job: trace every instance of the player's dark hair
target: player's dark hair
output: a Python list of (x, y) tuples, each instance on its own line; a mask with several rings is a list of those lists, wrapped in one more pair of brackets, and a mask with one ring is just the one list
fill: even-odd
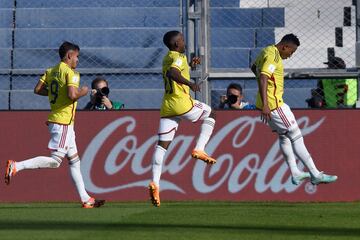
[(292, 43), (298, 46), (300, 46), (300, 42), (297, 36), (291, 33), (292, 34), (288, 34), (283, 37), (280, 42), (285, 43)]
[(182, 33), (178, 31), (169, 31), (166, 33), (165, 34), (163, 38), (163, 43), (170, 49), (172, 49), (174, 47), (175, 43), (174, 39), (176, 39), (174, 38), (180, 34)]
[(229, 90), (230, 89), (235, 89), (239, 91), (241, 95), (242, 93), (242, 88), (240, 84), (234, 83), (230, 83), (232, 84), (229, 84), (227, 88), (227, 93)]
[(59, 53), (60, 59), (64, 59), (64, 58), (66, 55), (68, 51), (72, 50), (76, 51), (80, 51), (80, 47), (77, 45), (73, 43), (65, 41), (66, 42), (63, 42), (61, 46), (59, 48)]
[(96, 89), (96, 85), (101, 82), (105, 82), (108, 87), (108, 83), (107, 81), (104, 77), (100, 76), (98, 76), (92, 81), (91, 86), (92, 89)]

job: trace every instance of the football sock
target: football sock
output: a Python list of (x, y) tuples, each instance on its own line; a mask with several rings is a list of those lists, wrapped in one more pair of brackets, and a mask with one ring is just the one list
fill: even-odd
[(202, 150), (202, 152), (205, 148), (205, 146), (208, 142), (213, 131), (215, 124), (215, 119), (207, 117), (208, 118), (205, 118), (201, 126), (201, 131), (197, 141), (197, 143), (195, 147), (196, 150)]
[(316, 177), (320, 174), (319, 170), (316, 167), (311, 156), (306, 147), (304, 143), (303, 137), (301, 137), (292, 142), (293, 149), (295, 153), (297, 156), (309, 170), (312, 175)]
[(75, 157), (75, 158), (69, 161), (69, 164), (70, 174), (74, 184), (80, 197), (82, 202), (84, 202), (88, 201), (90, 197), (87, 192), (86, 192), (84, 183), (81, 172), (80, 165), (80, 159), (79, 157)]
[(15, 167), (17, 172), (25, 169), (29, 169), (48, 168), (55, 168), (59, 167), (61, 163), (61, 159), (54, 159), (53, 157), (39, 156), (37, 157), (36, 157), (19, 162), (15, 162)]
[(288, 137), (281, 135), (279, 138), (280, 150), (281, 148), (284, 157), (290, 169), (292, 176), (299, 176), (301, 173), (297, 165), (295, 156), (294, 154), (292, 145), (290, 140)]
[(164, 158), (166, 151), (164, 148), (158, 145), (157, 145), (155, 149), (152, 161), (152, 171), (153, 179), (152, 181), (158, 186), (160, 186), (160, 179), (162, 171), (162, 166)]

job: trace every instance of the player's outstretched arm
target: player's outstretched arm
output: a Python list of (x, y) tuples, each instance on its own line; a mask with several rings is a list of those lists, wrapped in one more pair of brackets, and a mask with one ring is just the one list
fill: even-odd
[(48, 96), (48, 90), (45, 83), (41, 81), (38, 81), (38, 82), (34, 89), (34, 93), (38, 95), (44, 96)]
[(73, 101), (75, 101), (82, 97), (87, 95), (88, 91), (88, 87), (87, 86), (83, 86), (80, 88), (79, 88), (72, 86), (68, 86), (68, 97)]

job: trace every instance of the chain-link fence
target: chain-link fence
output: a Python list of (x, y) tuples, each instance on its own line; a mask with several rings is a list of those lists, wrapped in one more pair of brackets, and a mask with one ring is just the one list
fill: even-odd
[[(181, 30), (181, 0), (94, 0), (90, 1), (86, 0), (0, 0), (0, 19), (1, 23), (0, 52), (2, 60), (0, 64), (3, 99), (9, 100), (7, 105), (3, 100), (2, 109), (49, 109), (47, 100), (34, 95), (32, 90), (45, 69), (55, 65), (59, 62), (58, 48), (63, 41), (69, 41), (80, 45), (80, 53), (79, 64), (77, 68), (81, 75), (81, 84), (90, 86), (93, 79), (100, 74), (109, 81), (111, 99), (118, 100), (124, 102), (126, 108), (158, 108), (161, 102), (163, 83), (161, 72), (161, 61), (167, 50), (162, 42), (163, 34), (170, 30)], [(79, 108), (83, 107), (89, 99), (82, 98), (79, 103)], [(9, 91), (9, 97), (5, 96)]]
[(285, 100), (291, 107), (300, 108), (305, 108), (309, 106), (318, 107), (354, 107), (358, 94), (356, 65), (355, 60), (356, 26), (356, 1), (346, 0), (257, 0), (219, 1), (213, 0), (211, 4), (210, 32), (211, 40), (211, 47), (210, 76), (215, 76), (211, 79), (211, 102), (213, 107), (217, 107), (221, 95), (226, 94), (227, 84), (234, 82), (242, 85), (246, 99), (251, 102), (255, 101), (255, 95), (257, 91), (257, 85), (249, 68), (262, 48), (272, 44), (276, 44), (285, 34), (294, 33), (300, 40), (301, 45), (293, 56), (289, 60), (283, 60), (287, 79), (285, 85)]
[[(56, 65), (59, 60), (57, 49), (63, 41), (70, 41), (79, 45), (81, 49), (78, 69), (81, 74), (81, 82), (88, 86), (96, 76), (102, 75), (109, 81), (112, 99), (124, 102), (127, 109), (159, 108), (163, 91), (161, 71), (161, 61), (167, 50), (162, 43), (163, 34), (170, 30), (180, 30), (187, 34), (187, 6), (191, 6), (200, 0), (65, 0), (0, 0), (0, 109), (49, 109), (46, 99), (34, 95), (32, 89), (46, 68)], [(221, 94), (225, 94), (229, 83), (236, 82), (241, 84), (247, 101), (254, 102), (257, 86), (249, 66), (263, 47), (278, 42), (284, 34), (291, 32), (299, 37), (301, 44), (294, 56), (284, 62), (286, 72), (285, 101), (292, 107), (308, 107), (306, 99), (323, 100), (330, 106), (352, 106), (358, 95), (356, 80), (352, 80), (356, 74), (348, 71), (355, 68), (356, 13), (354, 4), (358, 1), (342, 0), (209, 0), (209, 9), (208, 34), (210, 43), (209, 60), (209, 84), (203, 84), (209, 87), (211, 105), (217, 108)], [(196, 38), (189, 38), (188, 46), (194, 45), (200, 51)], [(83, 107), (89, 99), (80, 99), (79, 108)], [(343, 78), (337, 81), (323, 79), (324, 77)], [(204, 34), (195, 26), (194, 35)], [(199, 19), (200, 15), (192, 13), (193, 19)]]

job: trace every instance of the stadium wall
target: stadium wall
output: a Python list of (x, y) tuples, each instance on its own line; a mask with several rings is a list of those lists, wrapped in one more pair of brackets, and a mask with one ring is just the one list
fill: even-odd
[[(348, 110), (294, 110), (304, 136), (306, 144), (319, 169), (339, 176), (338, 182), (327, 185), (312, 186), (308, 181), (298, 186), (292, 185), (288, 169), (280, 152), (276, 135), (258, 119), (258, 111), (218, 111), (218, 117), (214, 134), (207, 147), (207, 152), (218, 159), (218, 163), (212, 166), (206, 166), (203, 162), (192, 159), (190, 153), (195, 144), (200, 125), (184, 122), (180, 126), (177, 134), (165, 160), (161, 184), (162, 190), (161, 194), (162, 200), (215, 200), (248, 201), (352, 201), (360, 199), (360, 193), (356, 187), (360, 180), (358, 172), (360, 168), (360, 149), (358, 144), (360, 111), (356, 109)], [(77, 145), (82, 159), (82, 170), (87, 189), (92, 195), (111, 201), (142, 201), (148, 199), (147, 186), (151, 177), (151, 158), (157, 139), (159, 112), (154, 110), (144, 111), (126, 111), (115, 112), (87, 112), (81, 111), (77, 113), (76, 122)], [(48, 111), (2, 111), (0, 115), (2, 120), (1, 133), (0, 169), (4, 172), (7, 159), (21, 160), (40, 155), (48, 155), (47, 145), (49, 136), (45, 123)], [(20, 172), (14, 177), (10, 186), (0, 184), (0, 202), (55, 201), (77, 201), (78, 198), (69, 176), (67, 163), (63, 162), (62, 166), (58, 169), (29, 170)]]

